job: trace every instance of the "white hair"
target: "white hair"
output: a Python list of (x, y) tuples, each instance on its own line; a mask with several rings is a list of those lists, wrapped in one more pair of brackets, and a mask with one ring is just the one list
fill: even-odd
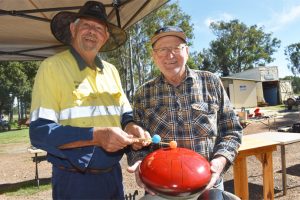
[(80, 20), (80, 18), (78, 18), (73, 22), (76, 26)]

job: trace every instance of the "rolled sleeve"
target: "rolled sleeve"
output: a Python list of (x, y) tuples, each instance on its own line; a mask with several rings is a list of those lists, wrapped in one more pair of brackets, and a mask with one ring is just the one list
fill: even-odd
[(218, 127), (218, 131), (219, 137), (217, 137), (216, 144), (214, 147), (214, 157), (220, 156), (220, 155), (225, 157), (228, 161), (226, 166), (224, 170), (225, 173), (233, 163), (238, 153), (238, 150), (240, 146), (242, 138), (243, 131), (238, 119), (233, 109), (230, 101), (225, 91), (221, 85), (221, 90), (222, 90), (221, 94), (222, 98), (221, 104), (219, 112)]
[(124, 129), (128, 123), (135, 121), (133, 119), (133, 112), (131, 111), (124, 113), (121, 118), (121, 123), (122, 129)]
[[(29, 135), (30, 135), (31, 144), (36, 147), (44, 150), (48, 152), (51, 156), (61, 158), (63, 163), (66, 159), (75, 166), (79, 168), (84, 168), (88, 166), (91, 159), (94, 151), (94, 147), (87, 147), (79, 148), (79, 150), (75, 151), (62, 150), (57, 147), (61, 146), (61, 145), (77, 141), (92, 140), (93, 136), (93, 128), (83, 128), (67, 126), (63, 126), (56, 123), (52, 121), (44, 119), (39, 119), (30, 123)], [(55, 164), (63, 164), (61, 163), (52, 163)], [(58, 158), (56, 162), (60, 162)]]

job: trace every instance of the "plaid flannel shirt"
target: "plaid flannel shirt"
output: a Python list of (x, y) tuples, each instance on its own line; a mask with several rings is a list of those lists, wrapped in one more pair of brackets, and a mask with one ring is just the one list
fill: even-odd
[[(213, 74), (206, 71), (192, 70), (187, 67), (185, 80), (177, 87), (172, 86), (165, 81), (163, 75), (149, 81), (139, 88), (135, 95), (134, 102), (134, 119), (136, 123), (145, 128), (152, 135), (156, 134), (160, 135), (163, 142), (177, 141), (178, 147), (182, 147), (194, 150), (209, 160), (220, 154), (227, 158), (229, 162), (226, 171), (237, 155), (238, 149), (241, 143), (242, 129), (232, 107), (221, 82), (219, 78)], [(150, 146), (138, 151), (130, 150), (127, 155), (129, 165), (133, 164), (138, 160), (143, 159), (147, 154), (156, 149), (163, 146), (152, 144)]]

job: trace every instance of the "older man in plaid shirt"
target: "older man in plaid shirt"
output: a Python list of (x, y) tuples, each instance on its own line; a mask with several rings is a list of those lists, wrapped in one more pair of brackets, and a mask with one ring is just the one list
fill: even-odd
[[(211, 164), (212, 177), (206, 189), (215, 188), (223, 189), (223, 183), (222, 176), (228, 169), (237, 155), (238, 149), (241, 143), (242, 129), (232, 107), (227, 95), (219, 78), (210, 72), (191, 69), (186, 65), (189, 51), (186, 40), (186, 36), (180, 28), (167, 26), (157, 30), (151, 40), (153, 50), (152, 54), (154, 62), (161, 72), (161, 75), (151, 80), (140, 87), (135, 95), (134, 104), (134, 119), (136, 123), (148, 130), (152, 134), (159, 134), (164, 142), (177, 141), (178, 146), (191, 149), (205, 157)], [(159, 145), (152, 145), (139, 151), (130, 151), (128, 154), (128, 161), (131, 166), (127, 169), (133, 173), (143, 158), (150, 152), (163, 146)], [(138, 184), (151, 194), (155, 193), (143, 185), (136, 172)]]

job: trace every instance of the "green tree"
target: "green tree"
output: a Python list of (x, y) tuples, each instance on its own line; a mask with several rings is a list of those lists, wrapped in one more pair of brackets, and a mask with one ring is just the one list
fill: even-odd
[(288, 68), (291, 70), (294, 75), (300, 74), (300, 43), (294, 43), (296, 44), (292, 44), (286, 47), (285, 51), (285, 55), (289, 58), (286, 59), (291, 63), (288, 64)]
[(222, 21), (213, 23), (209, 26), (213, 32), (217, 37), (217, 39), (212, 41), (209, 49), (204, 49), (201, 55), (204, 56), (201, 68), (220, 72), (223, 76), (227, 76), (231, 73), (237, 73), (252, 68), (256, 65), (263, 65), (271, 62), (275, 59), (270, 56), (280, 47), (281, 41), (276, 38), (272, 38), (270, 33), (264, 33), (263, 28), (259, 27), (255, 25), (248, 27), (243, 23), (239, 22), (239, 20), (233, 20), (229, 22)]
[(300, 94), (300, 77), (292, 76), (286, 76), (286, 77), (279, 79), (282, 80), (289, 80), (293, 81), (291, 83), (293, 88), (293, 92), (296, 94)]
[(18, 107), (19, 113), (19, 118), (23, 118), (28, 117), (27, 115), (29, 108), (30, 110), (31, 97), (34, 80), (36, 73), (40, 64), (40, 61), (24, 61), (22, 62), (21, 63), (21, 70), (24, 74), (26, 77), (26, 81), (24, 85), (22, 87), (22, 92), (19, 93), (18, 97), (19, 103)]
[(27, 61), (29, 62), (21, 62), (13, 61), (11, 62), (5, 61), (0, 62), (0, 113), (10, 114), (12, 104), (14, 99), (17, 99), (19, 104), (18, 109), (19, 118), (23, 118), (26, 112), (30, 105), (32, 89), (35, 75), (39, 65), (39, 62)]
[(23, 83), (24, 78), (20, 72), (17, 62), (1, 62), (0, 65), (0, 92), (0, 113), (10, 114), (11, 110), (11, 104), (12, 106), (14, 96), (17, 92), (17, 86), (19, 83)]

